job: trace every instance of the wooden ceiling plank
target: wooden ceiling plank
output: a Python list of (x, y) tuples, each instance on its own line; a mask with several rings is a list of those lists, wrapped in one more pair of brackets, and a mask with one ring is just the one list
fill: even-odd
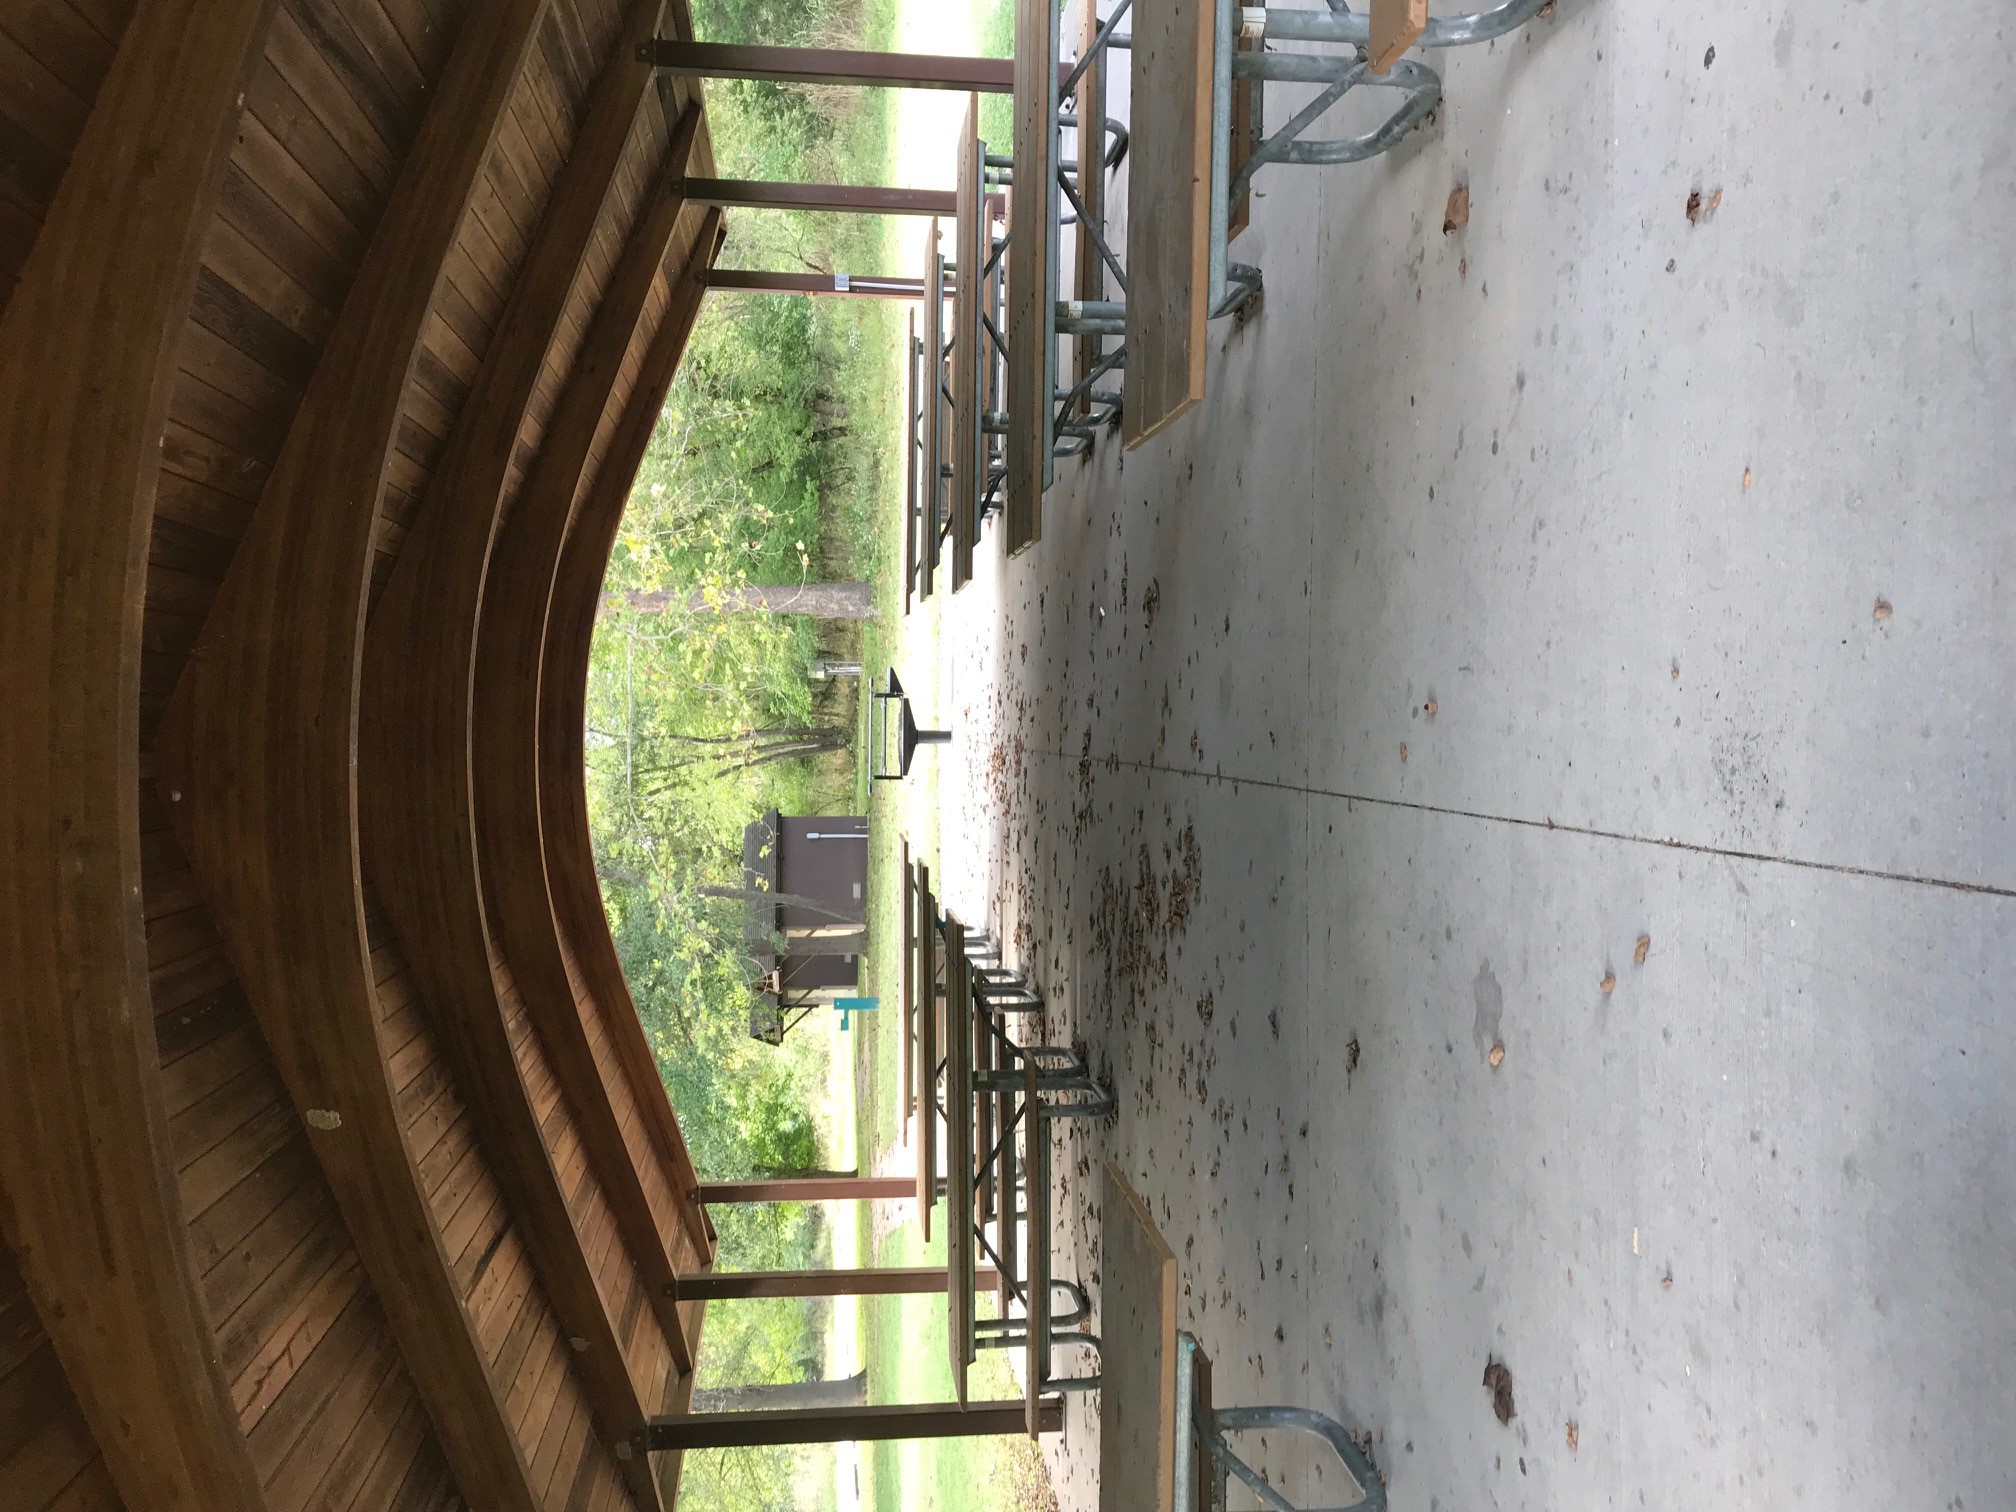
[(136, 10), (0, 323), (0, 707), (0, 977), (0, 1220), (48, 1336), (121, 1496), (129, 1507), (261, 1509), (265, 1505), (215, 1352), (172, 1163), (153, 1031), (143, 913), (138, 757), (141, 611), (165, 416), (205, 235), (218, 204), (245, 81), (272, 19), (271, 0), (146, 0)]
[(656, 1225), (572, 990), (549, 885), (539, 820), (538, 749), (538, 678), (553, 584), (572, 504), (609, 398), (680, 220), (685, 201), (668, 182), (682, 176), (701, 118), (693, 106), (675, 131), (660, 185), (644, 205), (507, 522), (498, 533), (484, 595), (475, 684), (473, 771), (479, 856), (492, 924), (616, 1217), (623, 1242), (650, 1294), (653, 1310), (681, 1373), (692, 1368), (692, 1350), (679, 1324), (670, 1254)]
[(400, 427), (403, 401), (446, 260), (543, 14), (547, 0), (504, 0), (470, 9), (421, 129), (161, 727), (159, 763), (174, 825), (219, 923), (268, 1042), (465, 1498), (501, 1512), (538, 1512), (527, 1464), (486, 1366), (406, 1142), (381, 1045), (358, 846), (358, 697), (377, 508)]
[[(655, 1486), (642, 1456), (625, 1457), (646, 1416), (626, 1366), (624, 1350), (579, 1234), (511, 1043), (492, 965), (484, 878), (477, 851), (473, 759), (473, 683), (481, 612), (503, 493), (523, 423), (654, 75), (635, 55), (657, 24), (657, 0), (634, 0), (514, 282), (484, 360), (366, 634), (360, 759), (365, 865), (426, 997), (447, 1027), (443, 1042), (549, 1301), (574, 1347), (571, 1364), (588, 1400), (596, 1431), (620, 1461), (639, 1512), (658, 1512)], [(574, 1010), (562, 976), (562, 1002), (550, 1004), (543, 991), (524, 994), (535, 1023)], [(597, 1162), (596, 1174), (606, 1187), (618, 1173)]]
[(704, 299), (706, 275), (720, 249), (721, 215), (711, 207), (672, 286), (672, 295), (606, 453), (576, 508), (554, 576), (540, 671), (538, 805), (548, 877), (561, 926), (603, 1017), (606, 1030), (671, 1174), (694, 1250), (703, 1263), (713, 1260), (714, 1235), (699, 1200), (699, 1181), (627, 985), (609, 928), (595, 872), (585, 796), (583, 732), (588, 664), (603, 577), (628, 496)]

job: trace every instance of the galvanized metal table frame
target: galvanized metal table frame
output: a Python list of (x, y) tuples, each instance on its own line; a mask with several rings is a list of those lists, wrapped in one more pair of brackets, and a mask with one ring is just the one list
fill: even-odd
[[(1173, 1506), (1185, 1512), (1200, 1506), (1225, 1512), (1231, 1479), (1236, 1478), (1252, 1492), (1269, 1512), (1383, 1512), (1387, 1505), (1386, 1486), (1343, 1424), (1316, 1409), (1285, 1406), (1216, 1409), (1199, 1387), (1200, 1367), (1208, 1365), (1193, 1334), (1177, 1334), (1175, 1492)], [(1300, 1509), (1235, 1452), (1225, 1435), (1229, 1433), (1287, 1431), (1309, 1434), (1329, 1446), (1362, 1496), (1346, 1508)], [(1200, 1471), (1208, 1501), (1198, 1500)]]
[[(1437, 106), (1442, 90), (1440, 75), (1423, 63), (1403, 58), (1385, 72), (1373, 72), (1366, 50), (1372, 38), (1371, 15), (1334, 0), (1327, 10), (1238, 4), (1236, 0), (1213, 0), (1207, 313), (1210, 320), (1236, 314), (1261, 292), (1261, 270), (1232, 260), (1229, 248), (1241, 204), (1257, 171), (1269, 164), (1317, 166), (1364, 161), (1392, 148)], [(1087, 450), (1097, 426), (1071, 412), (1090, 396), (1099, 378), (1126, 365), (1127, 275), (1103, 221), (1092, 217), (1061, 150), (1061, 131), (1080, 122), (1060, 107), (1099, 54), (1131, 48), (1132, 37), (1118, 29), (1134, 0), (1120, 0), (1051, 97), (1058, 169), (1050, 194), (1044, 294), (1052, 314), (1048, 347), (1053, 403), (1041, 417), (1045, 488), (1054, 480), (1054, 457)], [(1058, 285), (1057, 236), (1063, 217), (1060, 199), (1069, 199), (1080, 236), (1091, 240), (1123, 298), (1060, 302), (1047, 297)], [(1504, 0), (1490, 9), (1460, 16), (1432, 17), (1414, 45), (1433, 49), (1491, 41), (1531, 20), (1547, 0)], [(1353, 137), (1317, 138), (1309, 134), (1331, 109), (1355, 88), (1391, 88), (1404, 96), (1379, 126)], [(1118, 334), (1122, 345), (1092, 365), (1067, 392), (1055, 389), (1055, 339), (1063, 334), (1096, 343)], [(1266, 82), (1321, 84), (1321, 90), (1272, 133), (1265, 131)], [(1342, 51), (1268, 51), (1270, 41), (1326, 44)], [(1234, 161), (1235, 140), (1248, 145), (1243, 161)]]

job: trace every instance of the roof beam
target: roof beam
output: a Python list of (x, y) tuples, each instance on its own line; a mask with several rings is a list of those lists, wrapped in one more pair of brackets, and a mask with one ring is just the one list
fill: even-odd
[(540, 819), (548, 877), (558, 918), (604, 1020), (604, 1026), (672, 1174), (688, 1233), (701, 1259), (712, 1262), (714, 1233), (698, 1200), (698, 1179), (632, 998), (609, 931), (595, 871), (583, 776), (587, 668), (603, 576), (628, 495), (703, 302), (707, 271), (719, 251), (721, 212), (712, 209), (704, 217), (689, 255), (672, 281), (671, 298), (601, 463), (576, 507), (554, 577), (540, 673), (538, 778)]
[[(558, 176), (489, 346), (366, 633), (360, 757), (365, 866), (427, 1000), (444, 1021), (443, 1042), (548, 1300), (575, 1349), (570, 1359), (603, 1442), (615, 1453), (639, 1512), (661, 1507), (647, 1462), (628, 1450), (645, 1417), (618, 1331), (585, 1249), (520, 1066), (497, 986), (476, 841), (472, 762), (473, 684), (479, 617), (503, 492), (526, 414), (654, 77), (635, 52), (658, 24), (659, 0), (633, 0), (617, 43), (592, 92), (587, 115)], [(611, 1170), (602, 1146), (589, 1139), (590, 1164), (604, 1189), (629, 1169)], [(522, 985), (535, 1024), (553, 1016), (544, 993)]]
[[(487, 897), (497, 935), (610, 1200), (624, 1244), (652, 1297), (652, 1307), (681, 1373), (692, 1369), (692, 1349), (667, 1290), (676, 1272), (666, 1241), (653, 1220), (644, 1185), (602, 1076), (569, 974), (549, 885), (539, 815), (537, 720), (539, 673), (553, 580), (570, 510), (608, 401), (682, 217), (683, 201), (662, 184), (648, 194), (508, 520), (498, 537), (484, 598), (475, 680), (476, 747), (474, 773), (477, 831)], [(676, 125), (667, 156), (667, 177), (683, 172), (701, 117), (692, 105)]]
[(362, 647), (378, 504), (406, 390), (441, 273), (547, 8), (544, 0), (499, 0), (470, 9), (427, 115), (163, 722), (159, 750), (173, 818), (280, 1069), (464, 1497), (499, 1512), (537, 1512), (541, 1501), (474, 1332), (405, 1138), (378, 1038), (379, 1011), (365, 929), (355, 765)]
[(146, 551), (177, 349), (240, 109), (241, 87), (270, 22), (271, 0), (146, 0), (138, 6), (0, 325), (0, 754), (0, 1174), (0, 1224), (122, 1500), (128, 1507), (263, 1509), (264, 1501), (216, 1355), (170, 1153), (153, 1030), (141, 896), (137, 695)]
[(728, 208), (783, 209), (844, 213), (951, 217), (955, 212), (955, 195), (949, 191), (690, 177), (680, 186), (690, 203)]

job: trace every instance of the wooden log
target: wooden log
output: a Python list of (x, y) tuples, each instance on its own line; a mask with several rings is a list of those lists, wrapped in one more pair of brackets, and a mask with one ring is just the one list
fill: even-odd
[[(633, 0), (470, 391), (368, 628), (365, 651), (360, 759), (365, 865), (425, 997), (446, 1027), (444, 1046), (560, 1328), (573, 1342), (571, 1364), (605, 1446), (629, 1448), (647, 1413), (631, 1380), (624, 1343), (602, 1295), (521, 1069), (499, 993), (477, 849), (473, 778), (473, 686), (479, 618), (499, 510), (525, 416), (610, 194), (654, 74), (635, 54), (658, 24), (658, 0)], [(595, 1074), (565, 975), (520, 983), (522, 1000), (566, 1094), (591, 1167), (625, 1235), (647, 1260), (657, 1251), (645, 1288), (683, 1370), (691, 1366), (675, 1307), (662, 1296), (669, 1269), (608, 1099)], [(660, 1507), (648, 1466), (639, 1456), (618, 1457), (638, 1512)], [(536, 855), (502, 862), (537, 865)]]
[(359, 681), (378, 505), (433, 296), (547, 8), (543, 0), (501, 0), (469, 10), (440, 85), (165, 717), (157, 749), (171, 814), (290, 1093), (463, 1495), (475, 1506), (533, 1512), (542, 1504), (467, 1311), (407, 1143), (378, 1038), (379, 1012), (365, 926), (356, 783)]
[(0, 769), (0, 1201), (0, 1218), (39, 1317), (126, 1507), (254, 1511), (266, 1505), (218, 1362), (171, 1155), (151, 1010), (141, 891), (138, 737), (141, 611), (163, 429), (185, 321), (249, 72), (269, 27), (271, 0), (144, 0), (135, 11), (0, 323)]

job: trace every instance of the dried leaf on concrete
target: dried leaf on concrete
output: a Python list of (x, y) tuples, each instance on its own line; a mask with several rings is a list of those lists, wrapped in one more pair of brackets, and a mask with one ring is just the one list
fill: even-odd
[(1885, 621), (1891, 618), (1893, 614), (1893, 607), (1887, 599), (1878, 596), (1871, 615), (1875, 622)]
[(1457, 185), (1450, 193), (1447, 203), (1443, 228), (1445, 236), (1466, 225), (1470, 214), (1470, 194), (1467, 185)]
[(1651, 944), (1651, 937), (1647, 934), (1639, 937), (1634, 950), (1633, 962), (1643, 965), (1648, 957)]
[(1712, 217), (1719, 208), (1723, 198), (1723, 190), (1718, 187), (1710, 195), (1704, 196), (1700, 190), (1691, 191), (1686, 202), (1686, 216), (1690, 224), (1698, 225), (1703, 221)]
[(1600, 990), (1607, 996), (1614, 991), (1616, 980), (1614, 972), (1607, 972), (1599, 984)]
[(1489, 1063), (1494, 1069), (1502, 1065), (1506, 1053), (1504, 1044), (1500, 1041), (1494, 1043), (1489, 1053)]
[(1504, 1364), (1496, 1360), (1489, 1360), (1484, 1371), (1482, 1384), (1492, 1392), (1492, 1400), (1494, 1413), (1501, 1424), (1508, 1424), (1515, 1415), (1512, 1374)]

